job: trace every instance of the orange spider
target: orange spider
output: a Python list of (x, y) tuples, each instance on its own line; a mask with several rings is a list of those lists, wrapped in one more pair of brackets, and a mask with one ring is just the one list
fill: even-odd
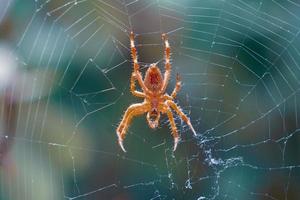
[[(165, 34), (162, 34), (162, 39), (164, 40), (165, 50), (165, 72), (163, 78), (161, 71), (156, 65), (156, 63), (150, 65), (146, 72), (144, 80), (142, 79), (142, 75), (139, 70), (139, 66), (137, 58), (137, 51), (135, 47), (134, 40), (134, 35), (131, 31), (130, 38), (131, 54), (133, 61), (133, 66), (134, 70), (131, 76), (130, 90), (133, 95), (137, 97), (144, 98), (144, 102), (130, 105), (126, 111), (117, 129), (118, 141), (121, 148), (125, 153), (126, 151), (123, 145), (123, 141), (125, 137), (127, 129), (131, 123), (132, 119), (136, 116), (141, 115), (147, 112), (147, 121), (150, 128), (155, 129), (158, 125), (161, 113), (163, 114), (167, 114), (171, 126), (172, 132), (174, 139), (174, 146), (173, 151), (175, 151), (179, 140), (179, 136), (171, 109), (173, 109), (181, 118), (184, 121), (188, 124), (194, 135), (197, 135), (188, 117), (182, 112), (181, 108), (174, 103), (174, 99), (181, 88), (181, 83), (178, 73), (176, 79), (176, 85), (171, 95), (169, 95), (165, 92), (169, 81), (171, 72), (170, 55), (170, 48), (168, 40)], [(137, 80), (143, 92), (137, 91), (135, 85), (136, 80)]]

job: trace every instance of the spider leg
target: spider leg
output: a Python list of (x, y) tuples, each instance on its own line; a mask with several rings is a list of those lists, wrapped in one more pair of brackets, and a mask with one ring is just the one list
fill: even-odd
[(135, 47), (134, 38), (134, 34), (132, 31), (130, 34), (130, 42), (131, 50), (131, 54), (134, 64), (134, 70), (135, 72), (139, 70), (139, 66), (137, 58), (137, 51)]
[(181, 87), (181, 79), (179, 75), (180, 74), (177, 74), (176, 79), (176, 85), (172, 93), (171, 92), (171, 97), (174, 98), (176, 98), (178, 92), (180, 91)]
[(150, 113), (148, 111), (147, 116), (147, 120), (149, 127), (153, 129), (157, 128), (160, 117), (160, 113), (158, 113), (154, 121), (152, 120), (151, 119)]
[(165, 48), (165, 52), (164, 50), (165, 56), (165, 69), (163, 85), (161, 90), (162, 94), (166, 89), (170, 78), (171, 71), (170, 56), (170, 47), (169, 42), (167, 38), (166, 34), (162, 34), (162, 38), (164, 42)]
[(126, 132), (134, 116), (140, 115), (148, 111), (150, 107), (149, 104), (144, 102), (145, 103), (140, 103), (134, 104), (128, 107), (127, 110), (126, 110), (122, 120), (119, 125), (116, 132), (117, 132), (118, 140), (120, 146), (123, 151), (126, 152), (126, 151), (123, 145), (123, 141), (126, 135)]
[(164, 101), (165, 100), (173, 100), (173, 97), (169, 96), (171, 95), (165, 94), (163, 96)]
[(196, 136), (197, 136), (196, 132), (193, 127), (191, 123), (189, 118), (183, 113), (180, 107), (175, 104), (172, 100), (167, 100), (166, 103), (169, 106), (174, 110), (175, 110), (175, 111), (181, 118), (190, 128), (192, 131), (195, 137)]
[(134, 41), (134, 34), (132, 31), (130, 34), (130, 40), (131, 54), (134, 65), (133, 68), (134, 68), (134, 72), (133, 72), (132, 76), (134, 76), (134, 83), (136, 79), (143, 90), (144, 92), (151, 93), (147, 88), (144, 83), (142, 77), (142, 76), (139, 70), (140, 68), (138, 63), (138, 59), (137, 52)]
[(133, 95), (138, 97), (145, 98), (146, 95), (142, 92), (136, 90), (136, 87), (135, 82), (136, 78), (133, 74), (131, 77), (130, 86), (130, 90)]
[(176, 79), (176, 84), (174, 89), (171, 94), (172, 95), (164, 94), (163, 97), (166, 101), (167, 100), (174, 100), (177, 96), (178, 93), (181, 89), (181, 80), (179, 74), (177, 74)]
[(174, 144), (173, 151), (175, 151), (177, 147), (179, 141), (179, 137), (178, 132), (175, 121), (173, 115), (173, 114), (170, 108), (169, 107), (165, 107), (167, 108), (164, 108), (164, 112), (167, 114), (171, 127), (172, 131), (172, 135), (174, 139)]

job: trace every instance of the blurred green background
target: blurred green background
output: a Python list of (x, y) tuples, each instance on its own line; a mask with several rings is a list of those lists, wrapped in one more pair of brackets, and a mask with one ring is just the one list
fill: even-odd
[[(29, 1), (15, 0), (0, 0), (0, 164), (0, 199), (18, 200), (79, 199), (230, 199), (289, 200), (300, 199), (300, 146), (300, 119), (300, 65), (300, 4), (295, 0), (284, 1), (276, 0), (129, 0), (34, 0)], [(164, 71), (162, 33), (168, 33), (172, 54), (172, 76), (168, 89), (169, 94), (175, 86), (175, 74), (179, 73), (182, 77), (183, 87), (176, 101), (190, 117), (193, 125), (197, 132), (196, 138), (185, 124), (176, 116), (176, 123), (182, 138), (176, 151), (172, 153), (173, 141), (167, 118), (163, 117), (157, 130), (151, 130), (148, 126), (144, 115), (133, 120), (124, 143), (127, 153), (123, 153), (117, 143), (116, 129), (126, 109), (130, 104), (143, 101), (132, 96), (129, 90), (129, 81), (132, 70), (129, 47), (129, 33), (132, 29), (135, 33), (140, 65), (143, 73), (151, 63), (158, 62), (160, 69)]]

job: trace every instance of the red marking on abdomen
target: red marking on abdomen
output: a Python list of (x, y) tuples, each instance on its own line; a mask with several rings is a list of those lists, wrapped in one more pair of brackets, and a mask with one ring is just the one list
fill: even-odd
[(158, 75), (156, 74), (151, 74), (150, 77), (150, 84), (158, 84)]

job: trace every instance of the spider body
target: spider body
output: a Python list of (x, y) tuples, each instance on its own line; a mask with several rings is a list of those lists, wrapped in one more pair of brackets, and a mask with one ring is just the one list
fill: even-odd
[[(132, 121), (133, 117), (147, 113), (146, 117), (149, 127), (153, 129), (157, 128), (161, 114), (167, 114), (169, 119), (174, 139), (174, 146), (173, 151), (175, 151), (179, 141), (179, 137), (177, 128), (174, 119), (172, 111), (173, 110), (180, 116), (182, 120), (186, 122), (194, 134), (197, 135), (188, 117), (183, 113), (181, 109), (174, 101), (178, 92), (181, 88), (181, 82), (178, 74), (176, 80), (176, 85), (171, 95), (166, 94), (166, 89), (169, 81), (171, 72), (170, 57), (170, 48), (169, 43), (165, 34), (161, 35), (164, 41), (165, 47), (165, 72), (163, 76), (160, 70), (155, 63), (150, 65), (145, 74), (144, 80), (139, 70), (139, 65), (137, 59), (137, 52), (134, 43), (134, 35), (131, 31), (130, 37), (131, 53), (133, 61), (133, 72), (131, 76), (130, 90), (133, 95), (142, 98), (144, 98), (144, 102), (140, 103), (133, 104), (129, 106), (124, 115), (122, 120), (119, 125), (117, 129), (118, 142), (122, 150), (126, 152), (123, 143), (127, 130)], [(137, 80), (143, 92), (137, 91), (135, 85)]]
[[(146, 88), (150, 91), (146, 97), (146, 99), (145, 100), (150, 103), (151, 109), (148, 113), (147, 115), (149, 115), (148, 119), (155, 118), (157, 118), (158, 114), (159, 107), (158, 109), (159, 103), (164, 99), (161, 99), (161, 95), (162, 95), (160, 92), (162, 88), (162, 82), (163, 78), (160, 69), (155, 65), (157, 64), (152, 64), (147, 70), (145, 76), (144, 81)], [(156, 126), (149, 126), (152, 128), (156, 128)]]

